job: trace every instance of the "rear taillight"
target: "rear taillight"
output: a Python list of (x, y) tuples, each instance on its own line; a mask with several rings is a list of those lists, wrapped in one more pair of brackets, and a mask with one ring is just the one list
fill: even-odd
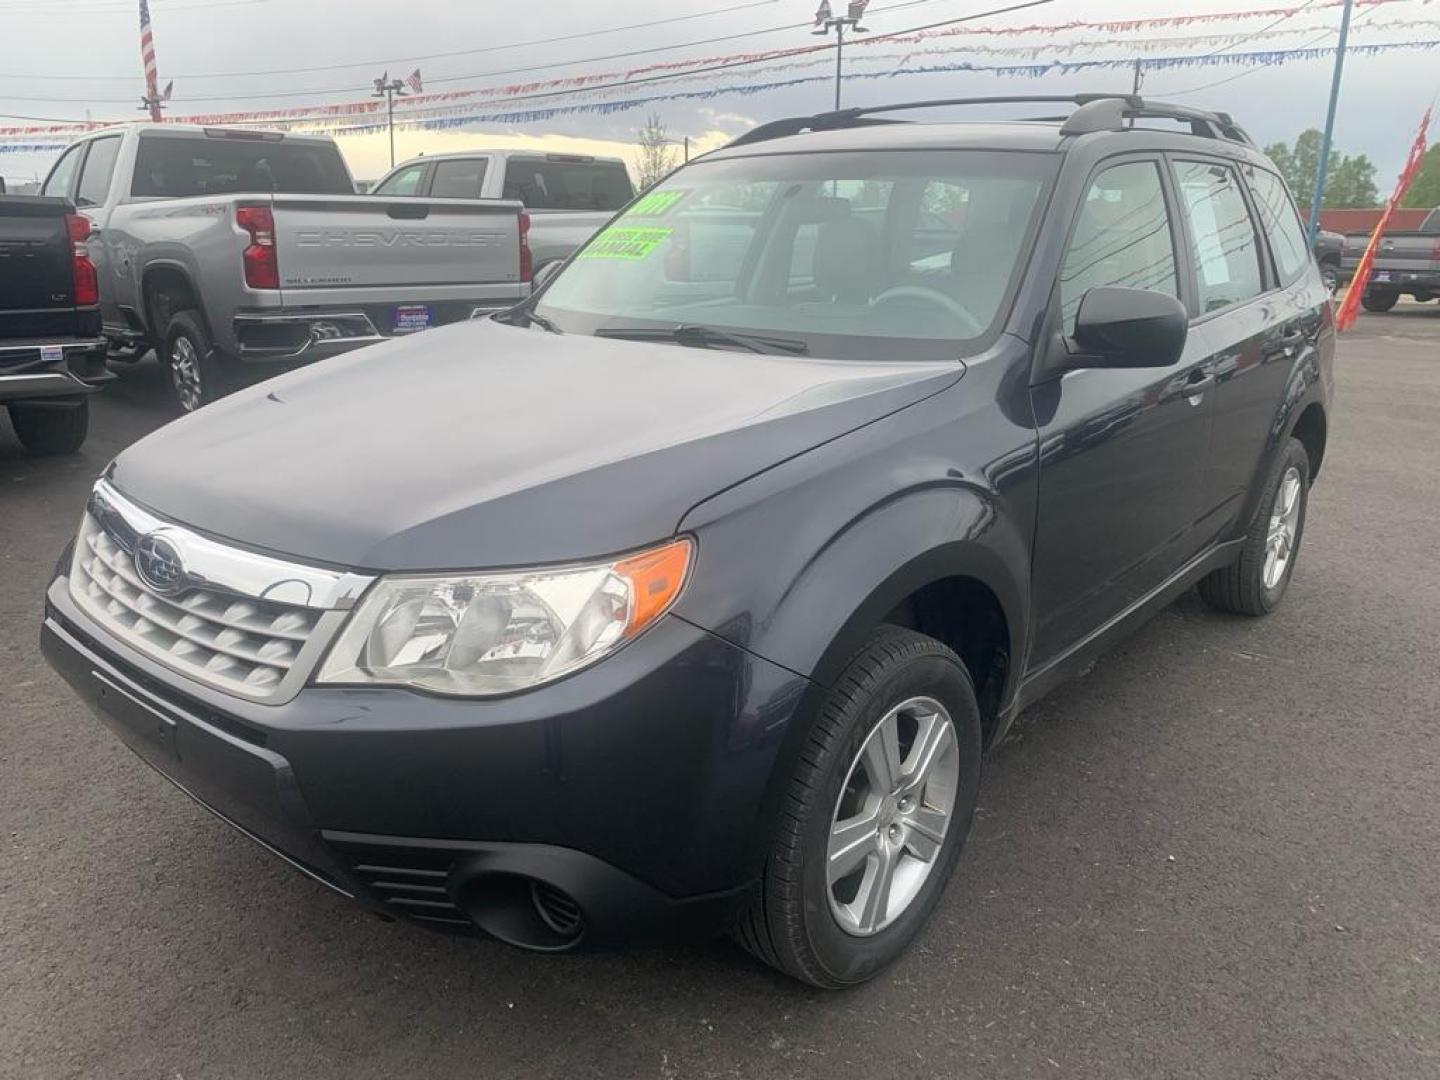
[(529, 244), (529, 232), (531, 224), (530, 214), (522, 210), (519, 214), (519, 274), (521, 282), (528, 283), (533, 280), (533, 254)]
[(255, 289), (279, 289), (278, 255), (276, 250), (274, 221), (271, 209), (267, 206), (238, 206), (236, 210), (236, 225), (249, 234), (249, 242), (242, 253), (245, 285)]
[(72, 298), (73, 305), (82, 307), (93, 306), (99, 303), (98, 279), (96, 269), (89, 256), (86, 242), (92, 231), (92, 224), (86, 216), (70, 213), (66, 218), (67, 234), (71, 246)]

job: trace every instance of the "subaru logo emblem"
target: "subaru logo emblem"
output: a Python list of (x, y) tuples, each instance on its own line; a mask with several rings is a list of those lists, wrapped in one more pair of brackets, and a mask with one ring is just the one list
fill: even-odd
[(152, 532), (141, 537), (135, 547), (134, 562), (137, 573), (143, 582), (156, 593), (163, 595), (171, 595), (178, 592), (185, 586), (186, 577), (179, 553), (173, 544), (162, 535)]

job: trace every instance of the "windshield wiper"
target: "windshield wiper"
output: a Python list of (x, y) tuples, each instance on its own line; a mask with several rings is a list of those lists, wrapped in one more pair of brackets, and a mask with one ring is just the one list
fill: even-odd
[(781, 355), (802, 355), (808, 353), (808, 344), (798, 339), (735, 332), (694, 324), (682, 324), (674, 327), (646, 328), (608, 328), (597, 330), (593, 336), (638, 341), (672, 341), (686, 346), (706, 348), (719, 347), (737, 348), (755, 353)]
[(555, 323), (547, 317), (539, 314), (532, 308), (525, 308), (520, 313), (529, 324), (539, 326), (542, 330), (554, 334), (559, 334), (563, 333)]

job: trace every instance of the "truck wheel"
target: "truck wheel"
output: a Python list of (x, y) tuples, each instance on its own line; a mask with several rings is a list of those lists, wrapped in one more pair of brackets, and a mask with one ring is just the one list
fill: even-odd
[(89, 402), (87, 398), (81, 398), (71, 406), (52, 405), (40, 406), (11, 403), (8, 408), (12, 425), (19, 440), (28, 452), (37, 455), (58, 455), (74, 453), (84, 444), (88, 431)]
[(1340, 278), (1339, 269), (1336, 264), (1327, 262), (1320, 265), (1322, 280), (1330, 296), (1334, 297), (1339, 289)]
[(168, 325), (160, 359), (168, 371), (172, 397), (182, 412), (192, 412), (224, 395), (225, 391), (224, 371), (214, 351), (199, 315), (193, 309), (175, 313)]
[(1361, 296), (1361, 304), (1368, 312), (1383, 313), (1390, 311), (1397, 303), (1400, 294), (1392, 291), (1382, 291), (1366, 290)]
[(854, 657), (824, 700), (789, 784), (759, 893), (732, 931), (739, 943), (762, 961), (819, 988), (842, 988), (864, 982), (897, 958), (922, 927), (937, 903), (970, 828), (980, 779), (981, 723), (971, 679), (957, 656), (940, 642), (907, 629), (883, 625)]
[(1269, 614), (1283, 598), (1294, 571), (1304, 527), (1310, 481), (1310, 462), (1303, 445), (1292, 437), (1272, 467), (1256, 513), (1248, 531), (1239, 558), (1229, 566), (1214, 571), (1199, 582), (1198, 593), (1212, 608), (1228, 613), (1255, 616)]

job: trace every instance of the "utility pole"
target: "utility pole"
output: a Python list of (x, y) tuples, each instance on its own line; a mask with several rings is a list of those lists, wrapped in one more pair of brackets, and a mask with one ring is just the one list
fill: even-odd
[(387, 71), (374, 81), (375, 90), (371, 96), (378, 98), (385, 97), (387, 104), (387, 125), (389, 136), (389, 155), (391, 168), (395, 163), (393, 105), (395, 96), (408, 96), (405, 81), (400, 79), (390, 80)]
[[(1143, 60), (1137, 58), (1134, 62), (1134, 69), (1132, 87), (1132, 96), (1139, 98), (1139, 96), (1144, 77), (1143, 68)], [(1133, 129), (1135, 122), (1133, 115), (1129, 121), (1128, 126)]]
[(1317, 171), (1309, 219), (1307, 225), (1307, 237), (1310, 248), (1313, 249), (1319, 225), (1319, 216), (1324, 194), (1334, 124), (1341, 84), (1345, 56), (1354, 0), (1345, 0), (1342, 16), (1325, 126), (1318, 158)]
[(811, 32), (816, 36), (827, 36), (832, 29), (836, 32), (836, 61), (834, 107), (837, 112), (841, 106), (841, 91), (843, 75), (843, 42), (846, 27), (850, 27), (853, 33), (868, 33), (867, 29), (859, 25), (869, 0), (850, 0), (846, 14), (840, 17), (832, 16), (829, 0), (823, 0), (815, 18), (815, 29)]

